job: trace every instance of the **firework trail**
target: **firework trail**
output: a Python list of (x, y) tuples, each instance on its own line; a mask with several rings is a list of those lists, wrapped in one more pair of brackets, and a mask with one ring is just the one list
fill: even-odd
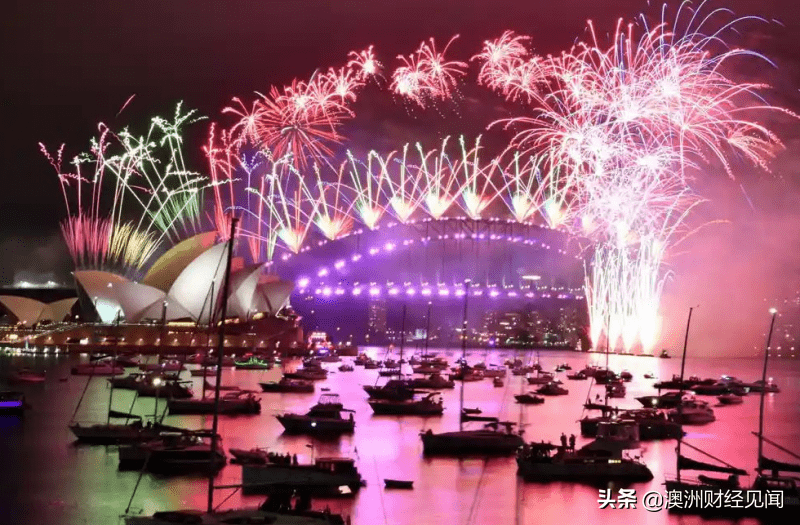
[[(634, 24), (619, 23), (609, 45), (601, 44), (589, 22), (589, 40), (556, 57), (535, 57), (524, 47), (527, 39), (508, 32), (496, 40), (485, 43), (482, 53), (472, 58), (481, 64), (478, 81), (511, 100), (526, 102), (529, 114), (502, 121), (503, 125), (517, 129), (511, 150), (540, 155), (540, 171), (547, 174), (537, 193), (548, 224), (589, 236), (596, 244), (593, 267), (587, 271), (587, 290), (594, 343), (598, 343), (601, 332), (629, 351), (638, 342), (647, 352), (653, 348), (656, 312), (663, 280), (658, 277), (666, 248), (688, 212), (700, 201), (690, 190), (689, 167), (716, 159), (732, 177), (731, 156), (739, 156), (762, 168), (781, 145), (776, 136), (762, 124), (747, 118), (762, 110), (786, 111), (765, 104), (759, 94), (762, 84), (738, 82), (724, 75), (722, 66), (735, 57), (753, 53), (724, 47), (723, 32), (735, 26), (737, 19), (709, 32), (705, 28), (727, 11), (717, 9), (704, 17), (683, 3), (671, 25), (663, 21), (637, 37)], [(524, 197), (517, 197), (521, 209), (530, 209)]]
[(459, 61), (449, 61), (445, 59), (445, 54), (458, 35), (454, 35), (441, 52), (437, 51), (435, 42), (432, 38), (426, 42), (422, 42), (416, 52), (407, 57), (402, 55), (396, 57), (404, 63), (393, 72), (390, 89), (398, 95), (413, 102), (423, 108), (434, 101), (450, 99), (458, 83), (466, 74), (467, 63)]

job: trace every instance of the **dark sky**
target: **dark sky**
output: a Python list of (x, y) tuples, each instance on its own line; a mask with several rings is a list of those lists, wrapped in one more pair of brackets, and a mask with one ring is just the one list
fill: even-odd
[[(85, 150), (99, 120), (115, 124), (144, 123), (153, 114), (170, 114), (179, 100), (215, 119), (233, 95), (250, 100), (252, 92), (288, 82), (294, 77), (307, 78), (315, 68), (344, 64), (347, 52), (374, 44), (383, 64), (396, 65), (395, 55), (413, 51), (422, 39), (432, 36), (442, 43), (456, 32), (461, 35), (450, 56), (465, 60), (477, 51), (484, 39), (497, 37), (505, 28), (530, 35), (537, 53), (558, 53), (584, 34), (585, 19), (593, 19), (597, 28), (612, 31), (617, 17), (630, 18), (642, 11), (657, 16), (660, 3), (649, 6), (641, 0), (458, 0), (349, 1), (297, 0), (165, 0), (115, 1), (109, 0), (14, 0), (4, 8), (1, 38), (3, 140), (0, 147), (0, 170), (4, 182), (0, 197), (0, 281), (10, 281), (20, 270), (64, 274), (69, 267), (56, 228), (64, 213), (57, 180), (36, 146), (41, 141), (54, 148), (66, 141), (70, 155)], [(746, 174), (734, 183), (722, 177), (708, 191), (725, 195), (727, 199), (707, 210), (708, 218), (759, 224), (763, 234), (779, 222), (784, 230), (797, 231), (795, 158), (797, 130), (780, 122), (789, 150), (777, 160), (773, 176)], [(710, 4), (730, 7), (737, 15), (754, 14), (782, 21), (743, 36), (741, 44), (762, 51), (778, 63), (778, 71), (767, 71), (768, 80), (777, 86), (775, 101), (797, 109), (797, 87), (800, 83), (800, 10), (792, 0), (732, 0)], [(716, 241), (729, 248), (730, 243), (719, 230), (696, 242), (704, 250)], [(792, 261), (779, 260), (772, 265), (797, 283), (797, 269)], [(789, 239), (770, 239), (771, 243), (797, 252), (796, 236)], [(137, 95), (118, 123), (113, 117), (131, 94)], [(753, 209), (742, 197), (741, 183), (754, 203)], [(764, 71), (748, 69), (742, 75), (760, 75)], [(674, 268), (697, 263), (677, 260)], [(775, 209), (776, 192), (783, 202)], [(710, 261), (721, 252), (711, 251)], [(754, 284), (761, 295), (767, 291)], [(749, 261), (741, 271), (747, 274)], [(683, 282), (693, 282), (690, 274)]]

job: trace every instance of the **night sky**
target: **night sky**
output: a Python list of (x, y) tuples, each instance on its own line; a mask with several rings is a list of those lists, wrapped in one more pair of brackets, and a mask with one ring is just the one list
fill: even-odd
[[(18, 0), (5, 7), (1, 31), (3, 136), (0, 160), (5, 185), (0, 193), (0, 283), (9, 283), (22, 272), (66, 278), (71, 267), (57, 229), (64, 212), (57, 179), (38, 149), (40, 140), (52, 148), (67, 142), (68, 157), (85, 150), (100, 120), (116, 126), (143, 126), (153, 114), (171, 115), (178, 100), (212, 119), (230, 124), (218, 111), (235, 95), (251, 101), (253, 92), (289, 82), (293, 77), (308, 78), (315, 68), (344, 65), (348, 51), (375, 45), (378, 58), (389, 68), (396, 66), (395, 55), (412, 53), (422, 40), (432, 36), (443, 43), (454, 34), (461, 34), (449, 56), (465, 61), (479, 50), (482, 40), (499, 36), (505, 28), (531, 36), (535, 53), (558, 53), (584, 34), (585, 20), (591, 18), (600, 30), (611, 31), (618, 17), (630, 18), (642, 11), (658, 16), (659, 8), (639, 0), (562, 0), (557, 2), (494, 0), (319, 1), (315, 0), (147, 0), (123, 2), (104, 0)], [(728, 221), (704, 229), (683, 247), (691, 254), (668, 261), (678, 277), (667, 289), (665, 303), (681, 311), (691, 303), (729, 305), (732, 297), (707, 296), (709, 278), (720, 278), (719, 287), (740, 292), (740, 303), (793, 294), (800, 286), (799, 190), (797, 181), (798, 125), (780, 121), (776, 126), (788, 149), (775, 161), (771, 174), (758, 173), (748, 166), (734, 181), (718, 176), (703, 190), (713, 202), (702, 210), (701, 221)], [(736, 43), (761, 51), (778, 64), (778, 71), (745, 66), (739, 74), (766, 80), (777, 87), (770, 101), (800, 111), (800, 11), (791, 0), (732, 0), (710, 4), (729, 6), (737, 15), (754, 14), (782, 22), (759, 26)], [(378, 111), (359, 100), (355, 111), (382, 120), (380, 130), (392, 129), (405, 141), (412, 133), (396, 130), (413, 125), (398, 108)], [(488, 122), (484, 117), (470, 121), (472, 105), (442, 126), (470, 131)], [(353, 131), (350, 138), (368, 140), (370, 134)], [(115, 119), (126, 99), (136, 94), (129, 106)], [(393, 104), (390, 94), (383, 93), (380, 104)], [(202, 135), (189, 144), (199, 149)], [(370, 149), (372, 144), (346, 144)], [(192, 167), (202, 171), (198, 157)]]

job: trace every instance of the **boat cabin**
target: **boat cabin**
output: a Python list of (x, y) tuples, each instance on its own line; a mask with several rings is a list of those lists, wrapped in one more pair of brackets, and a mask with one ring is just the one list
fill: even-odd
[(350, 458), (318, 458), (315, 462), (315, 466), (317, 469), (327, 471), (333, 473), (351, 473), (357, 471), (354, 459)]

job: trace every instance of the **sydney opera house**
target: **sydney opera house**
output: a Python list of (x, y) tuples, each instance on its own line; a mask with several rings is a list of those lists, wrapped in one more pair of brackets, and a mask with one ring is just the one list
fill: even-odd
[[(80, 349), (113, 344), (116, 349), (145, 351), (157, 345), (180, 353), (217, 345), (215, 326), (220, 318), (227, 242), (217, 242), (216, 231), (197, 235), (180, 242), (159, 257), (138, 282), (112, 272), (96, 270), (75, 270), (74, 275), (77, 297), (45, 302), (15, 295), (0, 295), (0, 303), (8, 326), (0, 335), (5, 344), (45, 348)], [(245, 265), (242, 259), (233, 257), (226, 318), (226, 346), (240, 350), (295, 348), (303, 338), (298, 318), (287, 308), (294, 284), (263, 273), (263, 264)]]

